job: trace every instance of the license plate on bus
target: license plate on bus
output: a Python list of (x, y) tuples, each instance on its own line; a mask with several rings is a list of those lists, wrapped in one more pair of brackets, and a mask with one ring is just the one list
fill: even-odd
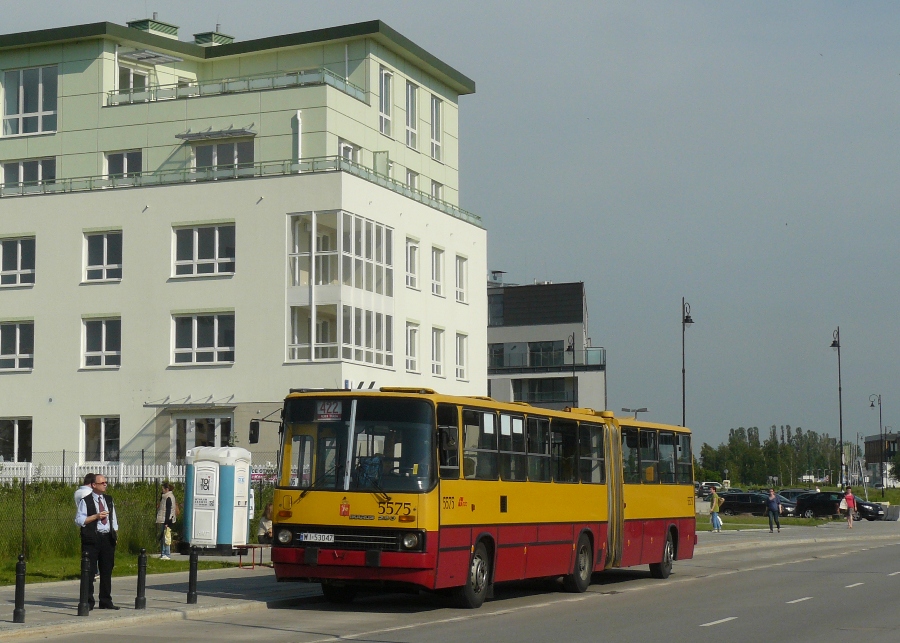
[(300, 541), (305, 542), (334, 543), (334, 534), (307, 533), (300, 533)]

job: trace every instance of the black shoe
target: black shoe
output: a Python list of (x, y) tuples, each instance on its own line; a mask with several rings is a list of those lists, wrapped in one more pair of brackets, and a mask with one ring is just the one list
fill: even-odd
[(120, 608), (119, 606), (110, 604), (111, 605), (102, 605), (101, 604), (100, 609), (119, 610)]

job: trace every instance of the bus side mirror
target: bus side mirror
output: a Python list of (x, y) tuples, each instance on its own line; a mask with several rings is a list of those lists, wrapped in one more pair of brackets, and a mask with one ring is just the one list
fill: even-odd
[(259, 441), (260, 421), (256, 420), (251, 420), (249, 430), (249, 444), (257, 444)]
[(444, 451), (455, 451), (458, 446), (458, 440), (456, 427), (440, 427), (440, 431), (441, 449)]

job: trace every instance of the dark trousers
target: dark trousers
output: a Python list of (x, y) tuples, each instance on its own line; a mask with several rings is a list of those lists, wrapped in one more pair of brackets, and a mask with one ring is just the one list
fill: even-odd
[[(87, 552), (91, 561), (92, 569), (99, 569), (100, 578), (99, 597), (99, 603), (101, 607), (108, 607), (113, 605), (111, 594), (111, 576), (114, 565), (115, 547), (112, 542), (109, 534), (98, 533), (96, 544), (82, 544), (83, 551)], [(92, 610), (95, 606), (94, 595), (94, 576), (90, 578), (90, 598), (89, 604)]]
[(771, 510), (772, 509), (767, 509), (768, 521), (769, 519), (770, 532), (773, 528), (773, 520), (774, 518), (774, 523), (780, 531), (779, 512)]

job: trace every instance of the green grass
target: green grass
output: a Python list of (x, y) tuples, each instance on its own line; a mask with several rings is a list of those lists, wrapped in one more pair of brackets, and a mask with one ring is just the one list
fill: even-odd
[[(26, 583), (35, 583), (68, 580), (77, 580), (80, 576), (80, 558), (43, 558), (26, 564)], [(147, 567), (147, 575), (169, 572), (188, 571), (190, 562), (177, 560), (164, 561), (148, 556)], [(137, 576), (137, 556), (118, 552), (112, 576)], [(0, 567), (0, 585), (10, 585), (15, 583), (16, 560), (4, 562)], [(234, 563), (221, 561), (207, 561), (199, 560), (198, 570), (219, 569), (236, 566)]]
[[(766, 517), (745, 515), (735, 516), (725, 516), (720, 514), (723, 524), (723, 530), (754, 529), (759, 529), (768, 528), (768, 520)], [(819, 519), (795, 518), (781, 517), (780, 520), (782, 527), (813, 527), (828, 522), (828, 519)], [(698, 516), (696, 527), (696, 531), (712, 531), (712, 527), (709, 519), (705, 516)]]

